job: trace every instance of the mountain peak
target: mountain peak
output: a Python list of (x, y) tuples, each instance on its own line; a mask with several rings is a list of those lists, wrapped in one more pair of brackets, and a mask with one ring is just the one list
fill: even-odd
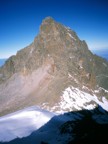
[[(25, 48), (19, 51), (16, 55), (9, 58), (6, 62), (4, 66), (0, 68), (0, 112), (4, 113), (8, 112), (5, 110), (11, 105), (10, 110), (14, 109), (13, 108), (13, 99), (15, 98), (18, 100), (14, 102), (15, 107), (19, 108), (22, 104), (24, 106), (31, 105), (36, 105), (34, 104), (40, 105), (43, 103), (48, 103), (51, 108), (54, 104), (59, 102), (61, 93), (64, 91), (64, 93), (76, 92), (72, 93), (76, 98), (76, 93), (79, 95), (79, 90), (84, 90), (84, 91), (94, 95), (93, 90), (97, 89), (98, 96), (102, 99), (101, 94), (106, 97), (107, 92), (102, 93), (103, 89), (99, 89), (97, 88), (101, 87), (108, 90), (108, 62), (99, 57), (93, 55), (88, 49), (88, 47), (85, 41), (81, 41), (78, 37), (76, 33), (64, 25), (57, 22), (51, 17), (46, 17), (42, 22), (39, 35), (35, 38), (32, 44)], [(24, 105), (22, 103), (20, 106), (20, 101), (21, 103), (23, 98)], [(80, 93), (81, 95), (85, 95), (85, 93)], [(64, 100), (66, 99), (64, 94)], [(8, 100), (4, 99), (8, 97)], [(68, 109), (72, 110), (72, 107)], [(19, 101), (19, 103), (16, 102)]]
[(41, 26), (51, 25), (55, 23), (55, 21), (52, 17), (48, 16), (50, 17), (46, 17), (46, 18), (42, 20), (42, 22)]
[(47, 35), (53, 31), (54, 29), (55, 31), (54, 27), (56, 27), (56, 23), (57, 24), (52, 17), (46, 17), (42, 22), (41, 26), (40, 27), (40, 33), (44, 33), (43, 32), (47, 34)]
[(44, 20), (43, 18), (43, 22), (54, 22), (54, 19), (50, 16), (46, 17)]

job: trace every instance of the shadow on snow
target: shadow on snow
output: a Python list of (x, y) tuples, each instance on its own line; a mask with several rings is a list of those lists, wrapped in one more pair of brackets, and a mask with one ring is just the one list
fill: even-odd
[[(47, 123), (39, 129), (38, 130), (33, 132), (32, 134), (27, 137), (23, 138), (18, 138), (14, 140), (9, 142), (5, 142), (5, 143), (12, 144), (83, 144), (100, 143), (104, 143), (107, 141), (108, 137), (108, 113), (99, 106), (92, 110), (84, 110), (72, 112), (70, 112), (55, 116)], [(4, 144), (2, 143), (0, 143), (0, 144)]]

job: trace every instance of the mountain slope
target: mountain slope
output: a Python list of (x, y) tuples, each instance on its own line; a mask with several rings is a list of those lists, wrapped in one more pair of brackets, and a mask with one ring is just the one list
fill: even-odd
[[(39, 34), (35, 38), (32, 44), (22, 50), (18, 51), (16, 55), (11, 57), (7, 60), (5, 65), (0, 69), (0, 114), (3, 115), (17, 110), (25, 107), (26, 106), (38, 105), (50, 109), (55, 106), (55, 104), (60, 102), (62, 93), (69, 87), (73, 87), (78, 89), (80, 91), (86, 92), (92, 95), (96, 95), (101, 102), (103, 96), (107, 98), (108, 94), (107, 89), (108, 91), (108, 62), (100, 57), (92, 54), (89, 49), (85, 41), (80, 40), (75, 32), (61, 24), (54, 21), (51, 17), (47, 17), (47, 18), (43, 20), (41, 25)], [(97, 89), (98, 93), (94, 94)]]

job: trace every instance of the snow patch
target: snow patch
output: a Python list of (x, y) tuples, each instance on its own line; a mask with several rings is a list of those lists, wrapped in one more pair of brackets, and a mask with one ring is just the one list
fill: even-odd
[(102, 90), (104, 90), (104, 92), (108, 93), (108, 90), (105, 89), (101, 87), (99, 87), (100, 92)]
[(72, 39), (76, 41), (76, 39), (69, 33), (67, 33)]
[(33, 54), (34, 48), (31, 48), (30, 53), (31, 56), (32, 52)]
[(68, 74), (68, 78), (69, 78), (75, 82), (76, 83), (78, 83), (78, 80), (73, 77), (69, 72)]

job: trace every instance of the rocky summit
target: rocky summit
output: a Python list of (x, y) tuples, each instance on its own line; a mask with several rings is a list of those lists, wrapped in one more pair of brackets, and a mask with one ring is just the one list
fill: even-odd
[(10, 57), (0, 69), (0, 115), (4, 115), (11, 112), (21, 109), (28, 106), (37, 105), (48, 110), (56, 112), (60, 112), (94, 108), (97, 104), (102, 106), (104, 109), (108, 110), (108, 61), (94, 54), (89, 50), (87, 45), (85, 41), (80, 40), (75, 32), (69, 28), (57, 22), (51, 17), (46, 17), (42, 22), (39, 33), (31, 44), (23, 49), (18, 51), (16, 55)]

